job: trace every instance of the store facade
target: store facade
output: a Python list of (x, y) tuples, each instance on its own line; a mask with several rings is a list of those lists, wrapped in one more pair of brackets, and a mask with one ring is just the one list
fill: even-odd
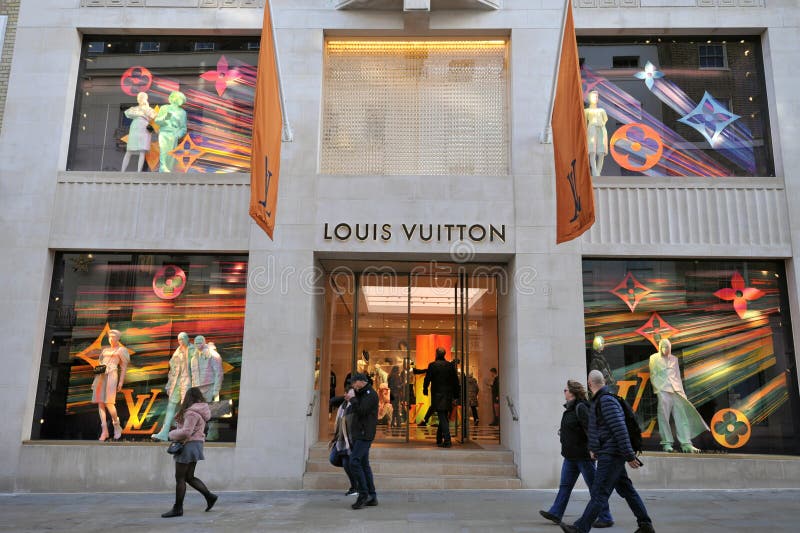
[[(557, 432), (565, 380), (584, 378), (590, 365), (601, 365), (639, 414), (649, 452), (661, 449), (647, 362), (662, 338), (671, 340), (688, 398), (710, 429), (693, 440), (704, 455), (652, 454), (641, 484), (660, 487), (730, 486), (731, 474), (745, 468), (760, 472), (734, 482), (736, 486), (797, 486), (800, 479), (800, 420), (794, 332), (800, 311), (793, 248), (797, 239), (798, 157), (789, 147), (798, 127), (787, 117), (800, 105), (790, 65), (800, 18), (794, 2), (626, 2), (581, 2), (574, 8), (586, 101), (597, 90), (608, 147), (593, 152), (597, 222), (581, 239), (555, 246), (552, 146), (542, 142), (559, 34), (561, 1), (444, 2), (428, 10), (403, 12), (401, 2), (272, 1), (291, 142), (283, 142), (277, 228), (273, 242), (249, 219), (249, 144), (261, 17), (259, 2), (99, 1), (48, 10), (36, 3), (22, 3), (1, 140), (6, 297), (2, 320), (10, 360), (0, 390), (10, 415), (1, 439), (0, 486), (3, 490), (149, 490), (169, 483), (169, 457), (149, 437), (163, 429), (173, 397), (166, 380), (183, 331), (198, 362), (186, 371), (219, 404), (203, 475), (226, 489), (301, 489), (309, 450), (330, 431), (328, 399), (343, 392), (347, 374), (366, 369), (385, 393), (380, 440), (388, 446), (423, 446), (431, 438), (419, 371), (442, 346), (461, 372), (465, 394), (451, 421), (460, 445), (511, 450), (523, 487), (554, 488), (560, 463)], [(121, 430), (120, 442), (99, 442), (98, 368), (109, 330), (118, 330), (128, 355), (115, 403)]]

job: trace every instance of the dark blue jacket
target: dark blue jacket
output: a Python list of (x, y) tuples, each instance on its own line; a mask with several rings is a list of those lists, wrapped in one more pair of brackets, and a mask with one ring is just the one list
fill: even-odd
[[(603, 387), (594, 395), (589, 414), (589, 449), (597, 455), (602, 454), (607, 454), (623, 456), (627, 462), (635, 459), (635, 454), (631, 445), (622, 408), (617, 399), (608, 391), (607, 387)], [(597, 416), (597, 401), (600, 405), (600, 417)]]

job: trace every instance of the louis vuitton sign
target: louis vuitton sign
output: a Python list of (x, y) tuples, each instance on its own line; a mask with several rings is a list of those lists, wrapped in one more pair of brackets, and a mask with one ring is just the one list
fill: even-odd
[(478, 243), (489, 242), (499, 242), (504, 243), (506, 238), (506, 225), (464, 224), (411, 224), (403, 223), (398, 226), (387, 223), (354, 223), (341, 222), (335, 224), (326, 222), (323, 226), (323, 238), (327, 241), (390, 241), (397, 239), (408, 241), (429, 242), (452, 242), (465, 241)]

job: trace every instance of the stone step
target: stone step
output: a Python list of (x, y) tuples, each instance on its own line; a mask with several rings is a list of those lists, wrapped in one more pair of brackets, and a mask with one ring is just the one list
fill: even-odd
[[(441, 475), (472, 476), (516, 477), (517, 473), (516, 465), (512, 463), (506, 463), (450, 462), (439, 462), (413, 463), (409, 461), (379, 460), (370, 456), (370, 464), (375, 475), (380, 474), (404, 476), (421, 474), (435, 476)], [(333, 467), (327, 457), (322, 460), (308, 460), (306, 468), (306, 472), (342, 472), (341, 468)]]
[[(429, 475), (407, 476), (380, 474), (375, 473), (374, 478), (375, 485), (378, 493), (384, 490), (457, 490), (462, 489), (479, 490), (502, 489), (518, 489), (522, 488), (521, 480), (516, 477), (488, 476)], [(303, 490), (339, 490), (343, 492), (347, 489), (348, 483), (345, 473), (341, 471), (335, 473), (321, 472), (306, 472), (303, 477)]]
[[(435, 463), (444, 462), (467, 463), (473, 462), (482, 463), (498, 463), (513, 464), (513, 452), (501, 448), (495, 449), (460, 449), (456, 447), (448, 449), (441, 449), (434, 446), (428, 447), (417, 447), (405, 448), (400, 445), (396, 447), (373, 446), (370, 451), (370, 458), (372, 462), (384, 460), (391, 461), (413, 461), (417, 463)], [(327, 460), (330, 452), (325, 444), (312, 446), (309, 452), (309, 460)]]
[[(455, 443), (453, 448), (443, 449), (432, 446), (377, 443), (370, 449), (370, 461), (378, 490), (401, 490), (518, 489), (522, 487), (512, 452), (497, 445), (481, 446), (470, 443), (463, 446)], [(329, 449), (325, 443), (318, 443), (310, 448), (303, 481), (303, 489), (347, 490), (347, 479), (342, 469), (329, 465)]]

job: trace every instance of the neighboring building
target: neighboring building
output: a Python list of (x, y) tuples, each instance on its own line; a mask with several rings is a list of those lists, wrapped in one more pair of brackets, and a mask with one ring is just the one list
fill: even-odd
[(0, 2), (0, 130), (2, 130), (4, 110), (11, 66), (11, 59), (14, 47), (16, 28), (16, 24), (18, 19), (20, 2), (19, 0), (4, 0)]
[[(330, 430), (327, 399), (343, 393), (348, 374), (357, 369), (372, 373), (385, 421), (375, 461), (411, 459), (385, 488), (555, 487), (560, 463), (557, 429), (566, 379), (583, 379), (590, 365), (603, 367), (640, 416), (649, 455), (637, 487), (800, 487), (800, 415), (796, 360), (800, 304), (795, 248), (800, 244), (800, 175), (793, 110), (800, 109), (797, 72), (791, 69), (800, 23), (797, 0), (580, 0), (574, 8), (585, 93), (596, 90), (607, 118), (609, 149), (595, 182), (597, 222), (577, 241), (555, 246), (553, 146), (539, 142), (547, 120), (560, 31), (563, 0), (315, 0), (272, 0), (290, 140), (282, 145), (277, 226), (273, 242), (248, 218), (250, 136), (263, 0), (83, 0), (62, 8), (24, 1), (18, 14), (9, 6), (0, 89), (11, 41), (16, 40), (0, 148), (4, 304), (0, 312), (5, 361), (0, 394), (8, 418), (0, 439), (0, 490), (151, 490), (169, 482), (169, 457), (149, 437), (162, 428), (167, 407), (166, 379), (179, 332), (202, 336), (215, 347), (184, 370), (228, 409), (213, 425), (202, 477), (222, 489), (336, 488), (343, 478), (316, 462)], [(408, 445), (433, 439), (420, 373), (439, 346), (478, 384), (476, 421), (465, 397), (454, 415), (458, 448), (474, 450), (481, 464), (453, 468), (464, 477), (427, 486), (414, 456), (456, 452)], [(694, 440), (707, 453), (697, 457), (661, 453), (647, 362), (661, 338), (671, 339), (689, 399), (712, 429)], [(101, 428), (94, 396), (95, 372), (108, 329), (119, 329), (131, 359), (115, 402), (123, 433), (121, 444), (99, 443)], [(486, 454), (508, 458), (507, 470), (488, 470)]]

